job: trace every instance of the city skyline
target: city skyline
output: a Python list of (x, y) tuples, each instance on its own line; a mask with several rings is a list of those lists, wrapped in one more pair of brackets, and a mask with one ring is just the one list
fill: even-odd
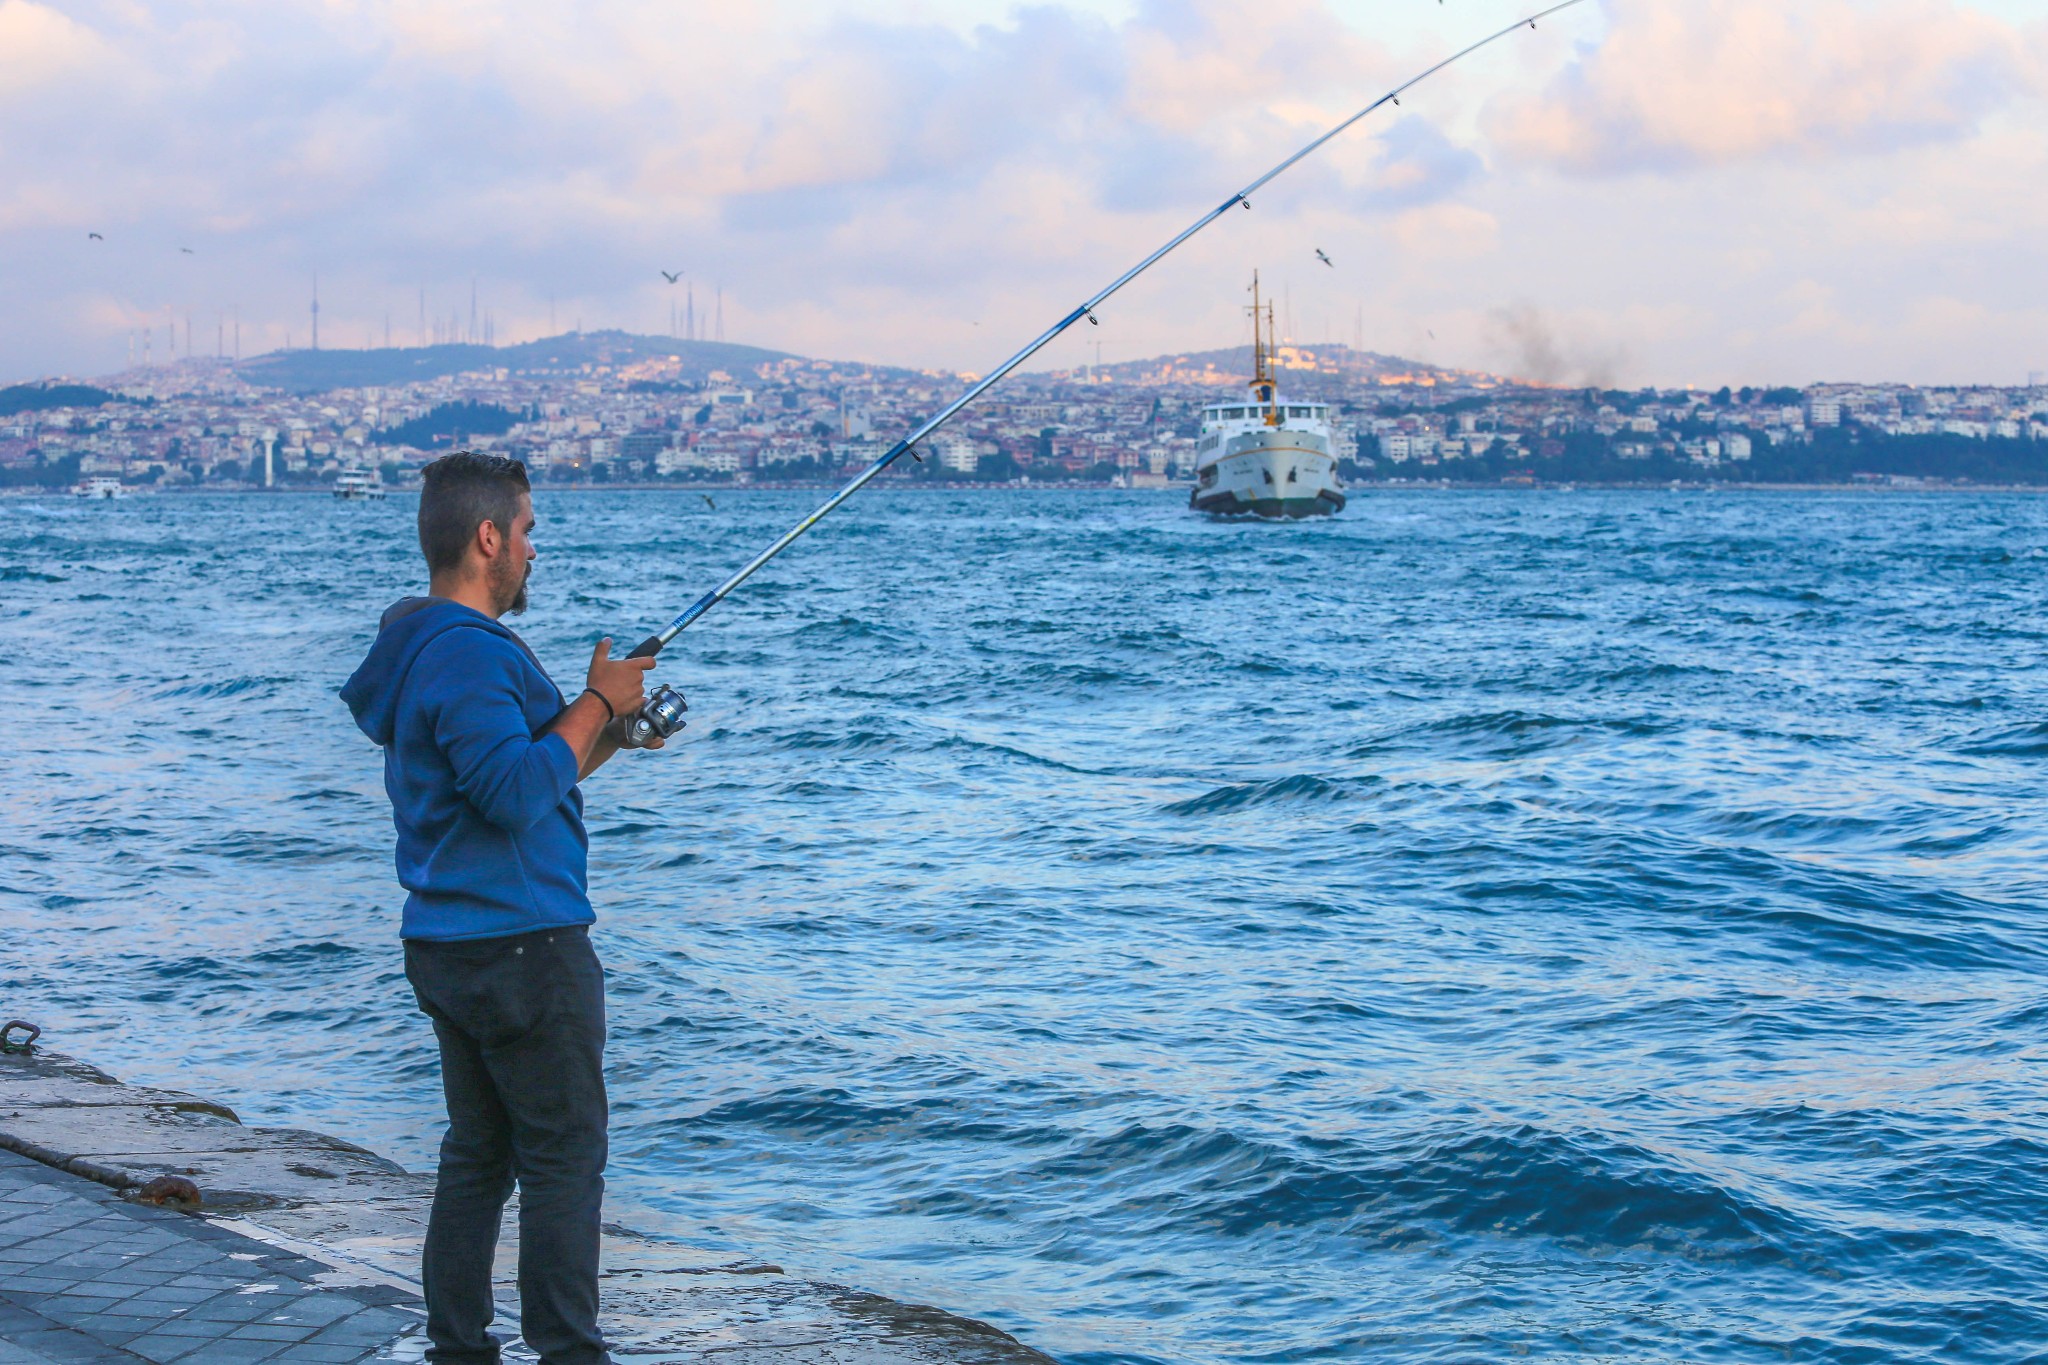
[[(1490, 1), (1431, 13), (1301, 0), (1247, 21), (1222, 4), (779, 6), (743, 14), (603, 5), (578, 24), (537, 7), (199, 11), (175, 4), (67, 8), (4, 0), (0, 24), (0, 108), (49, 135), (5, 143), (0, 245), (19, 266), (1, 281), (0, 381), (119, 370), (133, 338), (247, 353), (309, 343), (316, 274), (323, 346), (537, 337), (577, 327), (663, 333), (686, 311), (734, 341), (906, 367), (982, 370), (1279, 152), (1522, 7)], [(1114, 301), (1097, 328), (1042, 357), (1053, 368), (1227, 345), (1249, 269), (1265, 269), (1293, 336), (1560, 383), (2023, 383), (2048, 366), (2047, 136), (2037, 115), (2048, 68), (2048, 25), (2007, 1), (1831, 0), (1787, 15), (1756, 0), (1719, 0), (1682, 9), (1591, 3), (1414, 93)]]

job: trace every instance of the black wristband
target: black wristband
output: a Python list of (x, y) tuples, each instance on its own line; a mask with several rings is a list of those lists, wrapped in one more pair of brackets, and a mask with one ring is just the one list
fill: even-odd
[(617, 713), (609, 701), (596, 689), (587, 687), (584, 691), (584, 695), (589, 695), (597, 697), (600, 703), (604, 705), (608, 713), (608, 722), (617, 720)]

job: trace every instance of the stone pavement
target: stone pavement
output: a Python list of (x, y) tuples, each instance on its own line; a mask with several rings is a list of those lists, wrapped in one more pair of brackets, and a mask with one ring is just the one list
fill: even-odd
[(0, 1365), (109, 1365), (142, 1361), (229, 1365), (259, 1362), (345, 1362), (422, 1359), (421, 1317), (410, 1294), (385, 1285), (336, 1283), (330, 1267), (195, 1217), (124, 1200), (112, 1189), (0, 1150)]

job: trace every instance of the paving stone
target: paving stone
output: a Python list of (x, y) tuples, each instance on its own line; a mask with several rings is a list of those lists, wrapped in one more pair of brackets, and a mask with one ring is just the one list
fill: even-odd
[(207, 1301), (219, 1294), (219, 1290), (187, 1287), (170, 1284), (152, 1286), (145, 1291), (149, 1302), (185, 1309)]
[(0, 1365), (55, 1365), (51, 1358), (31, 1351), (25, 1348), (0, 1341)]
[(267, 1321), (285, 1321), (306, 1325), (309, 1329), (326, 1326), (359, 1311), (363, 1305), (357, 1300), (338, 1294), (322, 1294), (295, 1299), (285, 1310), (268, 1316)]
[(263, 1341), (231, 1341), (223, 1339), (209, 1343), (192, 1353), (190, 1358), (196, 1361), (203, 1360), (208, 1365), (244, 1365), (273, 1358), (282, 1343)]
[(170, 1337), (181, 1337), (191, 1339), (214, 1339), (220, 1335), (220, 1324), (186, 1317), (176, 1317), (167, 1319), (151, 1330), (152, 1334)]
[(273, 1361), (291, 1365), (344, 1365), (365, 1359), (366, 1353), (364, 1349), (354, 1346), (327, 1345), (309, 1342), (292, 1345), (272, 1357)]
[(233, 1330), (229, 1335), (229, 1340), (264, 1340), (284, 1342), (295, 1342), (305, 1340), (317, 1329), (309, 1325), (300, 1325), (263, 1321), (246, 1324)]
[(308, 1339), (314, 1343), (332, 1345), (354, 1345), (365, 1347), (380, 1345), (388, 1341), (408, 1324), (389, 1310), (369, 1309), (324, 1328)]
[(122, 1349), (132, 1355), (163, 1365), (188, 1357), (197, 1361), (203, 1358), (199, 1354), (202, 1344), (193, 1338), (155, 1334), (132, 1339), (122, 1345)]

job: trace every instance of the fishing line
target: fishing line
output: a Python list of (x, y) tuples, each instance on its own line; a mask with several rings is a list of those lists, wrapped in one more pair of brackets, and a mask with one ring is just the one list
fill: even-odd
[[(897, 444), (759, 554), (689, 606), (660, 631), (637, 644), (626, 658), (651, 657), (831, 512), (1029, 358), (1084, 319), (1097, 326), (1094, 310), (1141, 274), (1233, 208), (1251, 209), (1251, 195), (1389, 102), (1398, 106), (1400, 95), (1452, 65), (1523, 28), (1535, 29), (1538, 22), (1585, 1), (1563, 0), (1447, 56), (1348, 117), (1246, 185), (1096, 293), (977, 382)], [(685, 707), (682, 696), (666, 686), (657, 689), (627, 728), (629, 744), (637, 747), (656, 737), (665, 738), (679, 728)]]

